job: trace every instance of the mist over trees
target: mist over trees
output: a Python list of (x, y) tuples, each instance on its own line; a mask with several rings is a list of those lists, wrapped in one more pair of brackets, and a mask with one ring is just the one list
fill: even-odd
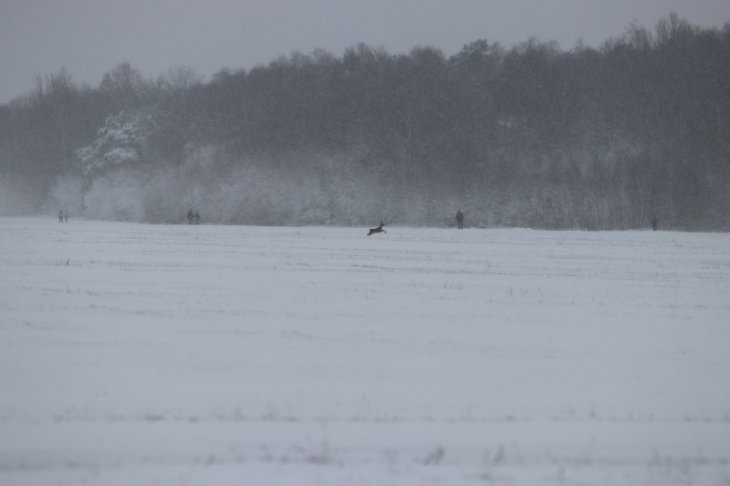
[(699, 28), (671, 15), (650, 31), (637, 25), (596, 49), (579, 45), (566, 52), (553, 43), (531, 40), (508, 49), (485, 40), (474, 41), (449, 58), (432, 46), (397, 55), (361, 44), (348, 49), (339, 57), (323, 51), (291, 55), (246, 71), (223, 70), (206, 82), (190, 68), (178, 68), (150, 81), (125, 62), (106, 74), (98, 87), (78, 86), (65, 70), (38, 79), (31, 94), (0, 106), (0, 215), (65, 211), (94, 218), (155, 222), (183, 222), (188, 208), (200, 210), (204, 222), (255, 224), (372, 224), (384, 219), (388, 224), (449, 225), (458, 207), (464, 211), (468, 225), (595, 229), (646, 228), (654, 215), (665, 228), (730, 230), (730, 23), (722, 29)]

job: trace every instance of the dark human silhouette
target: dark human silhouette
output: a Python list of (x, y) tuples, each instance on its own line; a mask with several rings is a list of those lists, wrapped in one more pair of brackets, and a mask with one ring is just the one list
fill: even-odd
[(58, 217), (58, 222), (60, 223), (64, 222), (64, 214), (63, 210), (59, 210)]
[(193, 210), (191, 209), (187, 212), (187, 216), (188, 224), (193, 224), (194, 214)]
[(380, 225), (378, 227), (369, 229), (367, 236), (378, 233), (388, 233), (383, 229), (384, 223), (381, 221)]
[(458, 229), (463, 229), (464, 216), (463, 212), (459, 209), (456, 214), (456, 220)]
[(193, 223), (197, 225), (200, 221), (200, 215), (198, 211), (195, 211), (193, 215)]
[(658, 227), (658, 220), (656, 216), (653, 216), (651, 220), (651, 224), (653, 231), (657, 231)]

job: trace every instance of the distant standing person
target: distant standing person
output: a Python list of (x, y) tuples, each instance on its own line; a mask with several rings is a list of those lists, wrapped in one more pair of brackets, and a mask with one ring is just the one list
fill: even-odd
[(200, 220), (200, 215), (198, 211), (195, 211), (193, 215), (193, 220), (195, 225), (199, 224)]
[(651, 224), (653, 231), (657, 231), (658, 227), (658, 220), (656, 216), (653, 216), (651, 220)]
[(456, 214), (456, 220), (458, 229), (463, 229), (464, 216), (463, 212), (459, 209)]
[(187, 212), (187, 216), (188, 224), (192, 224), (193, 222), (194, 214), (192, 209), (191, 209)]
[(63, 216), (64, 218), (64, 223), (68, 223), (68, 211), (65, 211)]
[(59, 210), (58, 217), (58, 222), (60, 223), (64, 222), (64, 214), (63, 210)]

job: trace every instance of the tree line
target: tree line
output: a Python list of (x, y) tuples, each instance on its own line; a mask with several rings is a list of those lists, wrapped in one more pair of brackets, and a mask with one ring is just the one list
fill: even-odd
[(222, 70), (207, 81), (188, 68), (176, 68), (152, 81), (124, 62), (105, 75), (98, 87), (78, 86), (65, 70), (39, 78), (30, 94), (0, 106), (0, 211), (6, 214), (63, 209), (90, 217), (158, 222), (181, 222), (190, 207), (200, 208), (204, 221), (253, 224), (359, 224), (379, 222), (421, 225), (447, 225), (460, 207), (471, 225), (591, 229), (623, 229), (647, 227), (654, 216), (662, 227), (696, 230), (730, 230), (730, 23), (721, 29), (696, 27), (672, 14), (651, 30), (635, 25), (596, 49), (579, 44), (569, 50), (533, 39), (509, 48), (479, 39), (448, 58), (434, 47), (419, 47), (403, 55), (360, 44), (337, 56), (324, 51), (286, 56), (249, 70)]

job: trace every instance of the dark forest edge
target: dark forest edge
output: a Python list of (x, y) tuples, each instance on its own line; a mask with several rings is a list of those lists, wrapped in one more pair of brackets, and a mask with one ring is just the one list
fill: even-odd
[(450, 224), (459, 207), (472, 226), (521, 226), (557, 229), (644, 229), (655, 216), (662, 228), (730, 231), (730, 23), (721, 29), (699, 28), (671, 14), (651, 30), (636, 25), (596, 49), (578, 45), (566, 51), (549, 42), (528, 41), (508, 49), (485, 40), (474, 41), (449, 58), (433, 47), (417, 47), (407, 54), (394, 55), (362, 44), (351, 48), (338, 57), (323, 51), (291, 55), (246, 71), (223, 70), (206, 82), (190, 68), (173, 69), (153, 82), (124, 62), (106, 74), (98, 87), (78, 86), (65, 70), (39, 78), (30, 94), (0, 106), (0, 215), (67, 212), (74, 216), (115, 220), (182, 223), (189, 208), (200, 210), (204, 222), (282, 225), (320, 224), (361, 225), (375, 223), (439, 226)]

